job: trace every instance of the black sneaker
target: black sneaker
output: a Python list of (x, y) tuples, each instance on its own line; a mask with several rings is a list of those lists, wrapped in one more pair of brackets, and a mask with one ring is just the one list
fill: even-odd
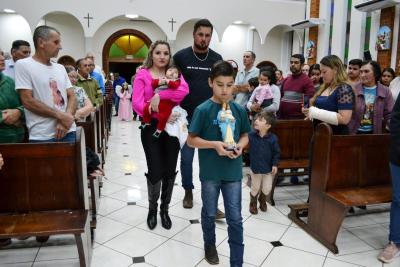
[(206, 246), (205, 249), (205, 258), (208, 263), (212, 265), (216, 265), (219, 264), (219, 259), (217, 251), (215, 245), (211, 245), (213, 246)]

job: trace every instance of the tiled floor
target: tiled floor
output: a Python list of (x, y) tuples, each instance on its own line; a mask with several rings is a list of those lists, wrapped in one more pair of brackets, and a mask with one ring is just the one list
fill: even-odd
[[(143, 174), (146, 170), (146, 163), (140, 140), (138, 122), (120, 122), (114, 116), (105, 169), (106, 177), (102, 193), (91, 266), (96, 267), (143, 267), (147, 266), (176, 267), (209, 266), (204, 259), (201, 224), (189, 222), (200, 218), (201, 202), (198, 178), (195, 179), (195, 204), (193, 209), (184, 209), (180, 203), (184, 193), (178, 179), (174, 191), (170, 212), (173, 223), (172, 229), (167, 231), (158, 224), (155, 230), (150, 231), (145, 222), (147, 214), (147, 199), (146, 182)], [(293, 267), (353, 267), (357, 266), (380, 267), (384, 265), (375, 259), (381, 249), (387, 242), (389, 216), (388, 212), (346, 218), (338, 238), (339, 255), (334, 255), (302, 230), (294, 225), (286, 216), (289, 210), (286, 204), (299, 203), (307, 198), (307, 186), (278, 187), (276, 191), (276, 207), (268, 207), (268, 212), (253, 216), (248, 212), (249, 190), (243, 183), (243, 211), (245, 242), (244, 266)], [(42, 246), (35, 242), (34, 237), (24, 241), (13, 241), (12, 246), (0, 250), (0, 266), (14, 267), (65, 266), (79, 266), (75, 242), (72, 236), (55, 236)], [(216, 232), (218, 251), (220, 255), (220, 266), (229, 266), (229, 248), (227, 240), (227, 224), (223, 221), (217, 224)], [(400, 266), (400, 257), (391, 264), (386, 266)], [(195, 172), (194, 177), (198, 177), (198, 162), (194, 163)], [(221, 197), (219, 207), (223, 209)]]

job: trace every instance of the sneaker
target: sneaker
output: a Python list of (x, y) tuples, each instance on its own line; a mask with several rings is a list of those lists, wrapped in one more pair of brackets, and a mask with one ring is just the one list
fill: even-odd
[(219, 264), (219, 259), (217, 251), (215, 245), (211, 245), (213, 246), (206, 246), (205, 249), (205, 258), (208, 263), (212, 265), (216, 265)]
[(377, 259), (385, 263), (389, 263), (393, 261), (394, 258), (400, 255), (400, 249), (395, 243), (391, 242), (390, 242), (379, 255)]
[(218, 220), (223, 219), (225, 218), (225, 214), (219, 209), (217, 209), (216, 218), (214, 219)]

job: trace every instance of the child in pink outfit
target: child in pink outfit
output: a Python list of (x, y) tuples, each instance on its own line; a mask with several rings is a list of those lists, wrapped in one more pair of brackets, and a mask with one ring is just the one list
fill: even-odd
[[(180, 85), (175, 89), (168, 88), (159, 92), (155, 92), (154, 87), (154, 80), (151, 75), (147, 68), (142, 68), (137, 72), (136, 77), (134, 83), (134, 88), (132, 100), (132, 104), (133, 108), (139, 116), (143, 117), (146, 111), (145, 110), (149, 103), (152, 97), (156, 94), (158, 94), (160, 98), (160, 102), (166, 100), (173, 102), (178, 105), (188, 93), (189, 91), (188, 85), (184, 79), (181, 74), (179, 81), (180, 81)], [(159, 113), (152, 113), (150, 118), (156, 118), (159, 122)]]
[(255, 88), (247, 104), (247, 108), (251, 111), (251, 115), (254, 116), (257, 112), (253, 110), (262, 109), (269, 106), (273, 103), (273, 98), (272, 87), (270, 84), (272, 79), (271, 75), (273, 75), (272, 72), (268, 71), (261, 71), (258, 78), (259, 84), (259, 86)]
[[(152, 79), (152, 86), (157, 94), (158, 93), (166, 89), (177, 89), (180, 85), (180, 72), (178, 68), (174, 66), (170, 66), (166, 72), (166, 78), (162, 79)], [(159, 137), (162, 131), (164, 131), (165, 127), (174, 107), (178, 104), (168, 99), (164, 100), (160, 100), (159, 106), (158, 117), (157, 129), (153, 136), (157, 138)], [(143, 129), (151, 123), (151, 119), (152, 113), (149, 109), (150, 103), (146, 103), (143, 113), (142, 125), (139, 128)]]
[(121, 91), (119, 92), (117, 92), (117, 94), (120, 99), (119, 105), (118, 116), (120, 120), (127, 121), (131, 120), (132, 116), (132, 110), (130, 104), (131, 95), (129, 91), (128, 84), (126, 83), (125, 82), (122, 86)]

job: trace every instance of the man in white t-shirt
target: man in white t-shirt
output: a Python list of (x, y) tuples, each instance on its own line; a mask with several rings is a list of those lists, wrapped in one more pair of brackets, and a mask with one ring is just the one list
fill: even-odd
[(235, 80), (235, 91), (236, 93), (234, 101), (246, 109), (246, 105), (248, 101), (251, 94), (250, 89), (251, 89), (248, 83), (248, 80), (254, 77), (258, 77), (259, 73), (259, 69), (254, 66), (255, 61), (256, 57), (255, 53), (251, 51), (246, 51), (243, 55), (243, 61), (244, 69), (239, 72), (238, 73)]
[(35, 49), (35, 54), (30, 58), (23, 59), (18, 61), (15, 66), (15, 78), (16, 88), (21, 96), (21, 100), (25, 109), (25, 113), (26, 121), (29, 132), (29, 142), (75, 142), (75, 136), (76, 126), (74, 122), (75, 100), (74, 91), (64, 67), (62, 65), (52, 62), (51, 58), (57, 57), (58, 53), (61, 48), (61, 43), (60, 34), (55, 28), (47, 26), (40, 26), (35, 29), (33, 38)]
[(15, 40), (12, 44), (11, 52), (12, 58), (5, 61), (6, 67), (3, 73), (13, 79), (15, 79), (15, 64), (18, 60), (26, 58), (30, 56), (31, 52), (30, 43), (24, 40)]

